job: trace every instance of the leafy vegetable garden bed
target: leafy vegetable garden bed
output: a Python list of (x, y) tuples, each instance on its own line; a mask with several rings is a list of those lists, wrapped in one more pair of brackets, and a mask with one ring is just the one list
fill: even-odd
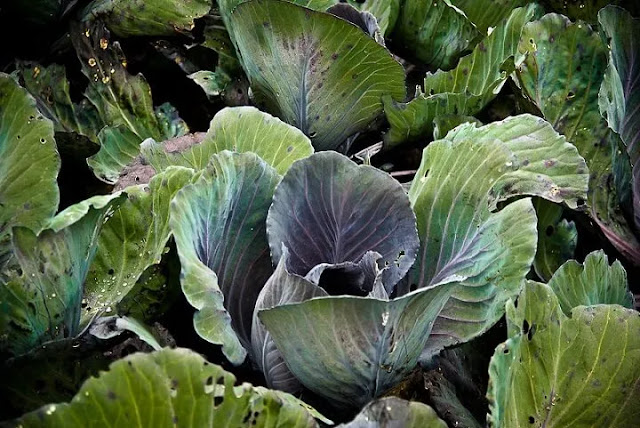
[(39, 0), (2, 6), (0, 17), (3, 46), (0, 59), (0, 418), (5, 426), (356, 427), (636, 427), (640, 425), (640, 317), (634, 295), (640, 293), (640, 6), (627, 1), (425, 0)]

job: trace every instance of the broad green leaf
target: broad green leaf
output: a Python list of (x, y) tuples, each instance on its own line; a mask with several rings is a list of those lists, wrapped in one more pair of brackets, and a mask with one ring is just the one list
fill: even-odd
[(529, 283), (520, 297), (516, 308), (512, 301), (507, 306), (507, 320), (510, 338), (496, 349), (489, 368), (490, 380), (488, 395), (491, 403), (491, 412), (488, 419), (492, 427), (538, 426), (553, 427), (584, 426), (635, 427), (640, 413), (637, 403), (640, 399), (640, 392), (637, 387), (640, 377), (640, 318), (638, 312), (615, 305), (580, 306), (572, 310), (570, 318), (564, 314), (552, 289), (543, 284)]
[(384, 98), (384, 110), (391, 127), (384, 139), (386, 147), (391, 147), (408, 140), (415, 140), (427, 137), (433, 130), (433, 120), (438, 116), (449, 114), (462, 115), (474, 115), (490, 102), (500, 92), (510, 73), (524, 60), (524, 55), (518, 53), (518, 42), (523, 25), (540, 15), (540, 8), (533, 3), (525, 7), (516, 9), (504, 20), (483, 40), (475, 47), (472, 54), (462, 58), (456, 68), (447, 72), (440, 70), (433, 74), (427, 72), (422, 89), (418, 89), (415, 99), (407, 103), (396, 103), (388, 97)]
[(210, 342), (223, 345), (223, 351), (230, 361), (239, 365), (247, 355), (243, 347), (249, 347), (253, 310), (258, 294), (273, 271), (270, 258), (265, 223), (274, 190), (281, 178), (275, 170), (253, 153), (240, 154), (224, 151), (213, 156), (207, 169), (203, 171), (195, 183), (184, 187), (175, 197), (171, 205), (170, 227), (175, 239), (182, 267), (181, 279), (182, 289), (190, 304), (198, 310), (194, 316), (194, 326), (199, 335)]
[(93, 0), (81, 13), (82, 19), (88, 21), (98, 18), (103, 21), (112, 32), (120, 37), (139, 36), (171, 36), (177, 33), (187, 33), (195, 27), (194, 19), (199, 18), (208, 13), (211, 6), (211, 0), (149, 0), (140, 2), (125, 0)]
[(463, 11), (469, 20), (477, 27), (480, 32), (485, 33), (491, 28), (499, 25), (501, 21), (509, 16), (513, 9), (524, 6), (528, 3), (526, 0), (450, 0), (451, 4)]
[(103, 181), (111, 184), (115, 183), (126, 166), (139, 154), (141, 141), (139, 137), (125, 126), (122, 125), (114, 127), (107, 126), (101, 129), (97, 136), (97, 139), (100, 145), (100, 151), (87, 159), (87, 163), (97, 177)]
[(299, 303), (282, 305), (258, 312), (259, 318), (269, 332), (289, 369), (304, 386), (318, 394), (331, 400), (335, 406), (350, 407), (359, 407), (388, 390), (413, 370), (428, 339), (435, 319), (450, 295), (453, 285), (447, 284), (439, 287), (418, 290), (395, 300), (383, 300), (367, 297), (345, 296), (318, 297)]
[(598, 94), (606, 69), (606, 48), (598, 36), (585, 23), (571, 23), (564, 15), (548, 14), (539, 20), (525, 25), (518, 50), (529, 53), (517, 73), (519, 83), (525, 96), (534, 103), (546, 119), (575, 146), (586, 161), (590, 172), (588, 203), (592, 217), (613, 245), (625, 255), (636, 262), (640, 261), (640, 244), (620, 210), (616, 191), (612, 186), (612, 137), (605, 121), (600, 115), (598, 104)]
[[(359, 10), (364, 12), (368, 12), (375, 16), (381, 32), (384, 35), (388, 34), (393, 28), (398, 17), (400, 6), (402, 0), (369, 0), (365, 1), (361, 0), (286, 0), (292, 3), (317, 11), (323, 12), (328, 10), (331, 7), (341, 3), (346, 3)], [(228, 20), (233, 10), (240, 4), (251, 0), (220, 0), (218, 2), (223, 18)]]
[(36, 100), (38, 109), (54, 123), (55, 132), (73, 132), (88, 137), (92, 142), (97, 142), (97, 134), (103, 125), (103, 121), (98, 116), (96, 108), (85, 99), (78, 103), (71, 102), (70, 91), (65, 68), (57, 64), (53, 64), (47, 67), (34, 63), (18, 62), (18, 69), (26, 88)]
[(113, 214), (114, 208), (122, 199), (122, 194), (92, 197), (65, 210), (51, 220), (44, 231), (37, 235), (27, 228), (19, 227), (13, 229), (13, 242), (23, 275), (12, 279), (0, 288), (0, 327), (1, 347), (16, 355), (24, 353), (45, 342), (75, 337), (80, 331), (81, 302), (84, 282), (91, 262), (95, 254), (98, 234), (107, 217)]
[[(230, 29), (244, 69), (249, 79), (256, 101), (272, 113), (301, 130), (312, 139), (314, 147), (318, 150), (337, 149), (349, 137), (361, 131), (382, 112), (381, 96), (387, 95), (397, 100), (405, 96), (404, 73), (401, 65), (395, 61), (388, 51), (354, 25), (332, 15), (313, 11), (287, 2), (268, 0), (254, 0), (238, 5), (230, 17)], [(263, 52), (271, 52), (267, 57)]]
[(537, 238), (535, 212), (530, 199), (520, 199), (496, 212), (497, 203), (521, 195), (538, 196), (575, 206), (586, 191), (587, 175), (583, 160), (572, 145), (556, 133), (544, 120), (528, 115), (521, 115), (478, 128), (473, 124), (463, 124), (451, 131), (444, 140), (433, 142), (424, 150), (422, 162), (408, 193), (417, 218), (421, 247), (410, 275), (409, 290), (451, 282), (459, 282), (462, 286), (457, 288), (437, 320), (423, 357), (425, 361), (446, 346), (466, 341), (484, 332), (502, 316), (505, 302), (517, 295), (534, 258)]
[(346, 262), (358, 263), (367, 252), (376, 251), (382, 256), (381, 262), (388, 266), (383, 275), (383, 282), (389, 293), (410, 268), (414, 261), (419, 242), (416, 230), (416, 221), (405, 192), (397, 181), (384, 172), (370, 166), (359, 166), (340, 153), (328, 152), (315, 154), (294, 164), (285, 176), (275, 192), (267, 221), (267, 230), (273, 263), (277, 264), (281, 256), (283, 243), (290, 252), (288, 267), (291, 272), (302, 276), (321, 263), (335, 264)]
[(148, 141), (143, 144), (141, 153), (146, 162), (154, 167), (155, 171), (162, 171), (170, 165), (180, 165), (200, 170), (205, 168), (213, 154), (228, 150), (240, 153), (253, 152), (283, 175), (295, 160), (307, 157), (313, 153), (313, 148), (309, 139), (299, 130), (266, 113), (260, 111), (253, 107), (236, 107), (221, 109), (211, 121), (209, 129), (200, 144), (180, 145), (164, 144)]
[(450, 0), (435, 0), (431, 1), (417, 0), (404, 0), (392, 37), (394, 42), (400, 50), (406, 51), (412, 57), (429, 66), (430, 69), (443, 69), (447, 70), (453, 68), (462, 54), (473, 47), (482, 36), (473, 23), (457, 8), (452, 5)]
[(237, 378), (219, 366), (209, 363), (196, 353), (187, 349), (165, 349), (149, 354), (136, 353), (112, 364), (109, 371), (101, 373), (99, 377), (87, 380), (71, 402), (47, 405), (36, 411), (24, 416), (16, 422), (24, 426), (37, 427), (106, 427), (137, 426), (170, 427), (180, 426), (189, 427), (243, 427), (313, 427), (317, 425), (304, 403), (283, 393), (254, 387), (247, 383), (234, 387)]
[(126, 188), (127, 198), (119, 207), (105, 224), (100, 233), (96, 255), (90, 268), (85, 285), (85, 306), (82, 316), (84, 325), (104, 311), (111, 312), (115, 307), (132, 289), (142, 274), (149, 266), (159, 263), (170, 235), (169, 222), (170, 203), (174, 195), (194, 178), (194, 170), (182, 167), (172, 167), (155, 176), (148, 185), (142, 185)]
[(500, 139), (516, 157), (519, 165), (514, 171), (508, 172), (501, 178), (502, 190), (501, 199), (519, 195), (536, 195), (557, 203), (564, 203), (575, 210), (583, 204), (587, 194), (588, 182), (588, 172), (585, 161), (580, 155), (576, 147), (566, 141), (564, 137), (556, 132), (550, 124), (543, 119), (527, 114), (507, 118), (504, 120), (479, 127), (474, 123), (465, 123), (448, 133), (445, 139), (453, 142), (465, 139)]
[(382, 428), (394, 426), (409, 428), (446, 428), (447, 424), (441, 420), (433, 409), (427, 405), (419, 402), (407, 401), (394, 397), (385, 397), (367, 404), (362, 410), (352, 421), (338, 426), (344, 428)]
[(0, 269), (4, 268), (11, 257), (11, 229), (15, 226), (25, 226), (37, 232), (44, 228), (57, 209), (59, 201), (59, 191), (56, 181), (60, 167), (60, 158), (55, 144), (53, 124), (38, 111), (35, 100), (9, 75), (0, 72)]
[(574, 257), (574, 252), (576, 248), (578, 235), (576, 227), (574, 222), (563, 219), (563, 210), (561, 206), (542, 199), (536, 199), (534, 202), (538, 219), (538, 245), (534, 265), (535, 272), (543, 281), (548, 281), (560, 266), (565, 262)]
[(635, 166), (640, 160), (640, 59), (636, 56), (640, 49), (640, 19), (635, 19), (623, 9), (612, 5), (601, 10), (598, 15), (599, 24), (610, 46), (609, 64), (599, 94), (599, 103), (600, 111), (607, 120), (609, 127), (619, 134), (629, 153), (632, 165)]
[(591, 252), (586, 258), (583, 265), (571, 260), (562, 265), (555, 273), (548, 284), (553, 290), (564, 313), (569, 316), (573, 308), (583, 305), (588, 306), (603, 304), (616, 304), (633, 309), (633, 295), (628, 291), (626, 271), (619, 261), (615, 261), (610, 266), (607, 255), (602, 251)]

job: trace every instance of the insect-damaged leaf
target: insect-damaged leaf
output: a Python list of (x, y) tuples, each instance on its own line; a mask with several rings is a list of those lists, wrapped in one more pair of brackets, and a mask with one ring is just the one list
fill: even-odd
[(118, 194), (94, 197), (69, 207), (50, 220), (46, 229), (37, 235), (25, 227), (14, 228), (13, 243), (22, 272), (21, 276), (12, 278), (0, 287), (0, 336), (4, 338), (0, 347), (16, 355), (24, 353), (45, 342), (76, 336), (80, 331), (80, 314), (84, 280), (95, 253), (98, 235), (106, 217), (113, 213), (114, 206), (121, 202), (123, 196)]
[(0, 72), (0, 269), (4, 268), (11, 257), (11, 229), (15, 226), (25, 226), (37, 232), (44, 227), (57, 210), (59, 201), (59, 191), (56, 181), (60, 167), (60, 158), (55, 143), (52, 123), (41, 114), (36, 107), (36, 101), (10, 76)]
[(403, 68), (392, 57), (389, 52), (357, 27), (333, 15), (314, 11), (284, 1), (254, 0), (237, 5), (229, 19), (229, 26), (244, 69), (249, 79), (256, 101), (265, 106), (266, 110), (298, 128), (310, 137), (316, 150), (337, 149), (350, 136), (361, 131), (382, 112), (381, 96), (388, 95), (397, 100), (402, 99), (405, 93)]
[(534, 258), (537, 238), (535, 213), (530, 199), (520, 199), (497, 211), (497, 203), (519, 195), (539, 196), (576, 207), (580, 199), (585, 197), (588, 176), (584, 161), (575, 148), (553, 130), (544, 120), (528, 115), (521, 115), (481, 127), (468, 123), (453, 129), (444, 139), (432, 143), (424, 150), (422, 162), (408, 193), (418, 220), (421, 247), (410, 275), (410, 289), (452, 282), (460, 284), (436, 322), (423, 358), (427, 359), (445, 346), (466, 341), (484, 332), (502, 316), (505, 302), (517, 294)]
[(640, 243), (619, 208), (617, 189), (613, 188), (612, 153), (617, 147), (605, 120), (599, 115), (598, 96), (606, 67), (606, 48), (599, 36), (587, 25), (581, 22), (573, 23), (562, 15), (548, 14), (539, 20), (526, 24), (519, 45), (520, 52), (528, 52), (526, 59), (517, 73), (519, 83), (525, 96), (536, 105), (546, 119), (575, 146), (586, 161), (590, 172), (588, 202), (591, 216), (616, 248), (636, 263), (640, 263)]
[(16, 422), (24, 426), (43, 427), (118, 427), (135, 423), (140, 426), (169, 427), (179, 426), (192, 427), (244, 426), (305, 428), (318, 426), (312, 416), (330, 422), (307, 405), (294, 397), (278, 391), (268, 390), (245, 383), (236, 387), (236, 377), (219, 366), (209, 363), (193, 351), (181, 348), (173, 349), (166, 348), (149, 354), (136, 353), (114, 363), (98, 377), (87, 380), (71, 402), (45, 405), (40, 409), (24, 416)]
[(569, 317), (564, 314), (552, 289), (543, 284), (528, 283), (515, 306), (513, 302), (507, 303), (507, 321), (510, 339), (497, 347), (489, 368), (490, 376), (488, 395), (491, 410), (488, 419), (492, 427), (534, 426), (563, 427), (571, 425), (587, 426), (635, 427), (640, 410), (636, 404), (640, 398), (637, 386), (640, 381), (640, 317), (638, 312), (615, 305), (579, 306), (573, 309)]

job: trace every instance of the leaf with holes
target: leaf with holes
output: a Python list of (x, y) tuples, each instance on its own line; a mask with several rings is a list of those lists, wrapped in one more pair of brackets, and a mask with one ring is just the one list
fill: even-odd
[(602, 304), (616, 304), (629, 308), (633, 308), (633, 297), (628, 288), (626, 271), (619, 261), (615, 261), (610, 265), (607, 256), (601, 250), (587, 255), (583, 264), (579, 264), (574, 259), (563, 264), (555, 273), (547, 285), (552, 288), (558, 299), (560, 305), (565, 314), (570, 315), (572, 309), (580, 305), (588, 306)]
[(101, 20), (117, 35), (121, 37), (140, 36), (172, 36), (178, 33), (187, 33), (195, 27), (194, 19), (199, 18), (208, 13), (211, 5), (209, 0), (156, 0), (140, 2), (121, 0), (95, 0), (84, 8), (81, 14), (83, 21), (90, 21), (97, 18)]
[(614, 246), (636, 264), (640, 262), (640, 243), (620, 209), (616, 189), (612, 187), (612, 151), (618, 149), (605, 120), (600, 115), (598, 99), (606, 68), (606, 47), (598, 35), (582, 22), (572, 23), (563, 15), (547, 14), (542, 19), (525, 25), (519, 45), (520, 52), (528, 52), (526, 59), (517, 73), (518, 81), (524, 94), (542, 113), (545, 118), (559, 132), (575, 145), (586, 161), (590, 172), (588, 202), (591, 216)]
[(59, 191), (56, 181), (60, 167), (60, 158), (55, 144), (52, 123), (39, 112), (36, 106), (36, 101), (10, 76), (0, 72), (0, 270), (9, 264), (12, 257), (11, 240), (11, 229), (16, 226), (26, 226), (37, 233), (44, 228), (57, 209), (59, 201)]
[(24, 426), (43, 427), (117, 427), (135, 422), (139, 425), (151, 424), (158, 427), (182, 426), (195, 428), (205, 426), (318, 427), (312, 415), (317, 413), (306, 404), (284, 393), (254, 387), (247, 383), (235, 387), (236, 377), (218, 365), (210, 364), (199, 355), (187, 349), (171, 349), (167, 348), (150, 354), (137, 353), (111, 364), (109, 371), (87, 380), (71, 402), (45, 405), (41, 409), (25, 415), (16, 422)]
[(84, 282), (91, 262), (95, 254), (98, 234), (106, 218), (113, 214), (114, 207), (122, 201), (123, 195), (97, 196), (67, 208), (49, 221), (46, 229), (37, 235), (27, 227), (16, 227), (13, 231), (13, 242), (17, 259), (23, 275), (13, 277), (0, 287), (0, 348), (15, 355), (26, 353), (42, 343), (74, 337), (80, 333), (80, 316)]
[(195, 171), (182, 167), (171, 167), (155, 176), (148, 185), (142, 185), (126, 188), (127, 197), (106, 223), (100, 232), (96, 254), (89, 270), (85, 284), (85, 306), (82, 316), (83, 324), (87, 324), (96, 316), (105, 311), (111, 312), (119, 302), (127, 296), (143, 273), (149, 266), (159, 263), (170, 235), (169, 222), (170, 203), (174, 195), (194, 178)]
[(473, 49), (473, 53), (461, 59), (455, 69), (446, 72), (441, 70), (434, 73), (427, 73), (422, 89), (418, 89), (415, 98), (407, 103), (398, 103), (387, 97), (383, 99), (385, 114), (390, 124), (390, 129), (384, 137), (385, 145), (389, 148), (406, 141), (418, 140), (427, 137), (433, 130), (433, 119), (444, 114), (474, 115), (495, 98), (504, 85), (509, 75), (523, 60), (524, 56), (518, 53), (517, 43), (524, 24), (534, 19), (542, 13), (536, 4), (530, 4), (525, 7), (516, 9)]
[(199, 170), (204, 169), (212, 155), (227, 150), (240, 153), (253, 152), (277, 170), (279, 174), (284, 174), (294, 161), (308, 156), (314, 152), (310, 140), (298, 129), (276, 118), (253, 107), (236, 107), (221, 109), (211, 121), (208, 131), (199, 143), (180, 145), (165, 144), (147, 141), (142, 145), (141, 155), (145, 163), (150, 164), (157, 171), (163, 170), (170, 165), (180, 165)]
[(534, 426), (563, 427), (571, 425), (589, 426), (635, 427), (640, 411), (635, 404), (640, 400), (640, 392), (637, 387), (640, 380), (640, 315), (635, 311), (616, 305), (579, 306), (572, 310), (570, 316), (565, 315), (552, 289), (543, 284), (529, 283), (515, 305), (512, 301), (507, 304), (507, 321), (510, 339), (497, 347), (489, 368), (490, 381), (487, 395), (490, 401), (490, 413), (488, 419), (492, 427)]

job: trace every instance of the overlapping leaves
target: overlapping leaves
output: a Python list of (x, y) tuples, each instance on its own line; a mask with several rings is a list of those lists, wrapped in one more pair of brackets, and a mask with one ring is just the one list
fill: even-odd
[(438, 116), (449, 114), (472, 115), (478, 112), (499, 93), (509, 75), (523, 60), (524, 56), (518, 53), (517, 44), (524, 25), (541, 14), (538, 5), (531, 4), (525, 7), (517, 8), (474, 48), (473, 53), (463, 58), (453, 70), (446, 72), (440, 70), (432, 74), (428, 72), (422, 88), (418, 90), (414, 99), (407, 103), (397, 104), (387, 97), (384, 101), (385, 114), (391, 126), (389, 131), (385, 136), (385, 145), (391, 147), (408, 140), (415, 140), (426, 136), (432, 132), (434, 119)]
[[(511, 301), (507, 307), (507, 320), (510, 338), (496, 349), (490, 368), (491, 381), (488, 396), (492, 402), (489, 420), (494, 427), (508, 427), (521, 425), (566, 426), (571, 424), (625, 427), (635, 426), (637, 421), (639, 392), (636, 386), (640, 377), (640, 334), (640, 317), (637, 312), (615, 305), (580, 306), (573, 308), (569, 316), (565, 315), (552, 289), (543, 284), (529, 283), (518, 300), (517, 308)], [(593, 288), (601, 288), (600, 284), (592, 283)]]
[(218, 366), (209, 363), (193, 351), (180, 349), (165, 349), (149, 354), (138, 353), (113, 363), (108, 371), (95, 378), (88, 379), (71, 402), (46, 405), (40, 409), (24, 416), (17, 422), (25, 426), (62, 427), (117, 427), (135, 422), (139, 425), (150, 425), (159, 427), (184, 426), (189, 427), (246, 426), (275, 427), (279, 426), (296, 427), (309, 427), (318, 426), (312, 416), (320, 416), (316, 411), (293, 397), (283, 393), (254, 387), (246, 383), (235, 387), (236, 378)]

